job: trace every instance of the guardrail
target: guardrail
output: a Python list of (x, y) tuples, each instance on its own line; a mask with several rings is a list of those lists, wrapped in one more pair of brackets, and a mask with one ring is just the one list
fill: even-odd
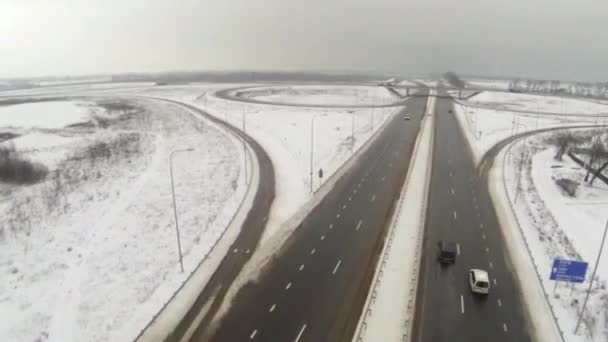
[[(386, 242), (382, 251), (382, 258), (378, 267), (374, 275), (372, 288), (364, 305), (363, 312), (356, 330), (354, 341), (359, 342), (363, 342), (363, 337), (367, 329), (367, 320), (374, 315), (374, 307), (379, 289), (390, 254), (394, 239), (396, 230), (396, 225), (401, 216), (401, 210), (405, 197), (405, 191), (415, 163), (410, 161), (404, 186), (397, 204), (397, 210), (393, 216), (390, 224), (389, 233)], [(426, 213), (426, 202), (425, 200), (420, 213), (420, 223), (416, 237), (415, 255), (413, 261), (413, 265), (410, 279), (409, 296), (406, 308), (406, 318), (403, 322), (403, 327), (402, 342), (407, 342), (411, 334), (416, 295), (417, 291), (417, 286), (422, 248), (423, 236), (422, 232)], [(419, 137), (421, 138), (426, 124), (428, 124), (429, 117), (425, 116), (422, 123)], [(429, 176), (432, 163), (430, 156), (426, 166), (425, 174)], [(419, 148), (418, 140), (412, 154), (412, 159), (416, 155)], [(430, 177), (426, 177), (426, 186), (427, 190), (430, 181)], [(434, 130), (431, 130), (430, 137), (432, 142), (434, 138)], [(429, 194), (426, 190), (424, 194)]]
[(502, 179), (504, 190), (506, 194), (510, 208), (517, 223), (518, 228), (524, 242), (527, 251), (542, 289), (544, 297), (551, 312), (553, 319), (561, 338), (561, 342), (565, 342), (564, 334), (560, 326), (552, 304), (549, 299), (549, 296), (543, 284), (537, 263), (533, 255), (523, 230), (522, 225), (515, 209), (513, 201), (507, 187), (506, 177), (506, 171), (507, 159), (511, 154), (511, 150), (514, 145), (519, 142), (519, 139), (509, 145), (505, 151), (503, 158), (502, 175)]

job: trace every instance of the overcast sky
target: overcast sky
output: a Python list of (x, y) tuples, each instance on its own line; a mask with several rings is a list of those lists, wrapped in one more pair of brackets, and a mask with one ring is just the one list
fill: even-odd
[(587, 80), (608, 80), (608, 0), (270, 0), (0, 0), (0, 78), (28, 76), (180, 70), (284, 69), (311, 70), (381, 70), (403, 72), (442, 72), (448, 70), (468, 73)]

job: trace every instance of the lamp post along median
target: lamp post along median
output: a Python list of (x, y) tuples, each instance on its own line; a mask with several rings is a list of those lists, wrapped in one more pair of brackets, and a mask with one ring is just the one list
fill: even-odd
[(314, 120), (318, 117), (323, 116), (327, 116), (327, 114), (319, 114), (312, 117), (310, 128), (311, 126), (310, 137), (310, 191), (312, 194), (313, 190), (313, 171), (314, 149)]
[(176, 233), (177, 244), (179, 257), (180, 267), (182, 273), (184, 272), (182, 252), (181, 248), (181, 244), (179, 230), (178, 218), (176, 206), (176, 201), (174, 185), (173, 168), (173, 154), (181, 152), (190, 152), (195, 150), (192, 148), (188, 148), (186, 149), (175, 150), (170, 153), (169, 161), (170, 169), (171, 187), (174, 213)]

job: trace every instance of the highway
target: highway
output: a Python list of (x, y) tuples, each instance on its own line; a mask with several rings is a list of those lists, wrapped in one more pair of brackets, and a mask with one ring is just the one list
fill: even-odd
[[(437, 102), (434, 153), (421, 266), (416, 303), (416, 316), (413, 329), (413, 341), (422, 342), (516, 341), (520, 342), (531, 341), (530, 328), (511, 262), (506, 254), (500, 229), (488, 190), (486, 178), (480, 174), (475, 166), (465, 138), (454, 115), (447, 111), (452, 108), (452, 100), (440, 98)], [(468, 271), (472, 268), (480, 268), (489, 272), (491, 286), (487, 297), (472, 294), (468, 283)], [(458, 254), (455, 265), (441, 266), (436, 260), (437, 242), (442, 239), (457, 242)]]
[[(208, 321), (202, 320), (191, 341), (350, 341), (362, 310), (385, 232), (385, 226), (391, 217), (393, 206), (403, 184), (420, 124), (420, 120), (426, 108), (427, 98), (422, 96), (409, 99), (405, 110), (394, 116), (360, 160), (337, 183), (334, 188), (303, 222), (256, 283), (247, 285), (235, 298), (234, 302), (217, 329), (208, 329)], [(411, 120), (404, 120), (405, 113), (412, 116)]]

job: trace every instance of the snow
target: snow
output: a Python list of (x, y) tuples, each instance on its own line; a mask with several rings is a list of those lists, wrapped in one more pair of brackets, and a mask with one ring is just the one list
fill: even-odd
[(62, 128), (69, 125), (89, 121), (90, 117), (86, 104), (73, 101), (52, 101), (50, 102), (38, 102), (4, 106), (0, 106), (0, 127), (23, 128), (46, 128), (51, 129), (58, 128)]
[[(565, 155), (562, 161), (554, 161), (555, 150), (543, 140), (550, 134), (543, 134), (526, 142), (520, 189), (518, 194), (519, 200), (514, 206), (525, 237), (530, 245), (533, 258), (539, 269), (543, 286), (547, 292), (551, 292), (549, 298), (556, 312), (560, 326), (568, 341), (605, 341), (608, 336), (608, 290), (606, 290), (606, 280), (608, 276), (608, 257), (603, 256), (599, 264), (596, 282), (587, 309), (583, 327), (577, 336), (573, 333), (596, 258), (604, 227), (608, 218), (608, 187), (597, 179), (592, 187), (584, 182), (585, 171)], [(589, 265), (586, 282), (572, 287), (563, 283), (558, 284), (557, 291), (553, 294), (554, 282), (549, 279), (552, 261), (556, 258), (587, 261)], [(517, 187), (518, 163), (524, 149), (524, 142), (514, 145), (507, 159), (506, 185), (513, 203)], [(576, 197), (570, 197), (560, 190), (554, 181), (560, 178), (567, 178), (580, 183)]]
[(495, 108), (510, 110), (522, 110), (532, 112), (563, 114), (579, 114), (596, 115), (600, 113), (604, 114), (608, 113), (608, 106), (594, 101), (571, 98), (516, 93), (502, 92), (484, 92), (472, 97), (467, 101), (472, 105), (478, 104), (481, 105), (489, 105)]
[[(6, 224), (0, 237), (0, 272), (5, 275), (0, 286), (0, 316), (11, 318), (0, 321), (0, 341), (42, 340), (47, 341), (99, 341), (132, 340), (167, 301), (224, 232), (241, 202), (246, 189), (241, 168), (242, 152), (236, 139), (173, 105), (139, 100), (136, 104), (146, 110), (125, 118), (118, 117), (107, 129), (75, 128), (66, 129), (53, 133), (78, 135), (79, 144), (65, 144), (62, 138), (50, 138), (39, 131), (16, 139), (16, 146), (27, 158), (43, 148), (54, 152), (59, 164), (49, 165), (51, 172), (44, 182), (27, 186), (2, 185), (0, 196), (11, 199), (0, 201), (0, 212)], [(168, 163), (169, 151), (191, 146), (197, 149), (193, 152), (174, 154), (174, 178), (185, 272), (180, 272), (176, 246)], [(114, 141), (120, 143), (108, 158), (81, 159), (87, 148), (104, 143), (111, 145)], [(44, 138), (36, 149), (34, 134)], [(31, 126), (49, 126), (31, 121), (25, 122)], [(72, 119), (52, 126), (61, 127)], [(59, 194), (52, 190), (62, 185)], [(48, 147), (44, 144), (50, 141), (56, 142)]]
[(292, 104), (315, 105), (377, 105), (389, 103), (394, 101), (395, 97), (383, 87), (357, 86), (314, 86), (290, 86), (280, 87), (276, 86), (262, 87), (256, 87), (238, 91), (234, 93), (239, 97), (268, 102)]
[[(432, 160), (433, 136), (433, 116), (427, 115), (421, 128), (406, 181), (401, 193), (382, 253), (381, 259), (377, 266), (371, 290), (368, 295), (363, 312), (352, 341), (402, 341), (404, 336), (410, 336), (414, 310), (414, 302), (416, 294), (417, 277), (424, 224), (424, 215), (426, 208), (430, 175), (429, 171)], [(428, 114), (434, 110), (435, 97), (429, 97)], [(375, 299), (372, 299), (372, 293), (375, 293)]]
[[(537, 129), (586, 124), (596, 124), (608, 121), (605, 117), (595, 116), (578, 116), (567, 113), (563, 115), (538, 115), (535, 111), (527, 112), (515, 112), (507, 109), (503, 109), (504, 103), (499, 101), (504, 100), (503, 94), (491, 92), (487, 96), (484, 92), (472, 98), (472, 100), (480, 97), (487, 100), (487, 103), (499, 103), (498, 107), (486, 108), (479, 108), (475, 102), (458, 100), (455, 104), (454, 111), (460, 123), (464, 133), (470, 142), (475, 159), (479, 161), (483, 154), (498, 142), (512, 135)], [(522, 94), (514, 94), (520, 99), (530, 97), (525, 103), (538, 103), (534, 100), (539, 96)], [(543, 104), (550, 103), (555, 99), (547, 96), (540, 96), (544, 100)], [(541, 113), (550, 111), (552, 107), (539, 107)], [(594, 104), (596, 108), (605, 106)]]

